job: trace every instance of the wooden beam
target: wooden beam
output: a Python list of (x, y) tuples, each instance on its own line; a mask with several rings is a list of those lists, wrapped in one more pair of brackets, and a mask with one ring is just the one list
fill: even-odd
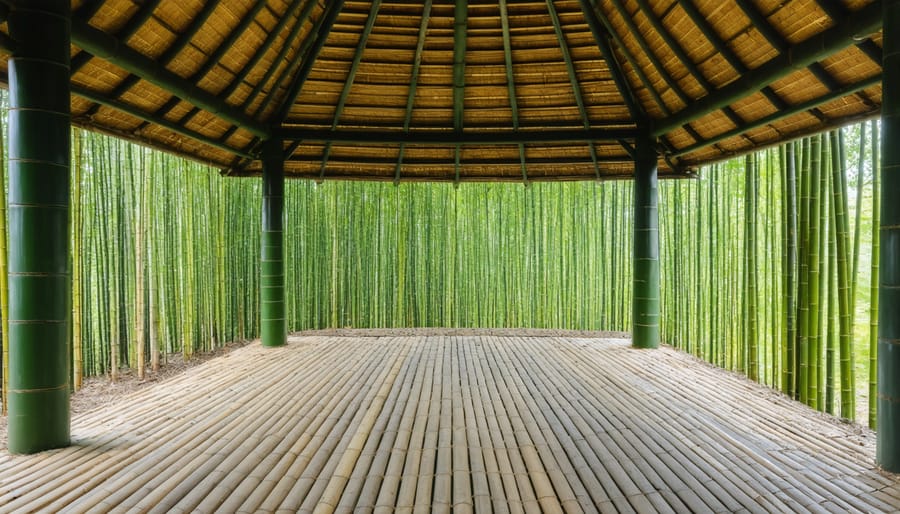
[[(422, 57), (428, 26), (430, 19), (432, 4), (432, 0), (425, 0), (423, 7), (423, 11), (418, 32), (418, 36), (416, 50), (414, 55), (413, 66), (408, 92), (404, 118), (403, 131), (408, 132), (410, 127), (412, 114), (414, 106)], [(405, 144), (401, 143), (395, 169), (395, 184), (399, 183), (401, 176), (401, 171), (403, 164)]]
[[(333, 155), (329, 162), (337, 165), (342, 163), (347, 164), (383, 166), (393, 165), (396, 161), (391, 157), (377, 157), (337, 156)], [(546, 158), (536, 157), (531, 160), (532, 164), (545, 165), (561, 165), (592, 164), (590, 157), (580, 158), (576, 157), (556, 158)], [(492, 166), (517, 164), (515, 160), (500, 158), (488, 158), (466, 159), (460, 158), (460, 166)], [(437, 158), (412, 158), (407, 157), (404, 163), (410, 166), (441, 166), (449, 164), (447, 159)], [(287, 163), (300, 164), (311, 166), (319, 164), (322, 160), (317, 156), (298, 156), (286, 160)], [(628, 154), (616, 156), (599, 156), (598, 161), (602, 163), (629, 163), (633, 162), (633, 157)]]
[[(646, 0), (638, 0), (638, 4), (640, 9), (656, 31), (662, 37), (666, 44), (688, 71), (697, 81), (706, 93), (714, 89), (714, 87), (706, 78), (683, 49), (679, 43), (657, 17)], [(731, 107), (724, 107), (723, 112), (729, 119), (732, 123), (739, 126), (745, 122)], [(686, 125), (686, 127), (693, 138), (700, 139), (700, 137), (692, 127)]]
[(72, 39), (73, 43), (97, 56), (130, 72), (203, 109), (233, 124), (239, 125), (259, 137), (268, 138), (271, 131), (269, 127), (235, 108), (221, 99), (191, 83), (113, 37), (87, 24), (72, 21)]
[[(250, 69), (261, 59), (277, 38), (289, 16), (285, 16), (270, 34), (263, 46), (257, 52), (252, 60), (232, 82), (225, 91), (228, 96), (242, 83)], [(309, 17), (318, 0), (308, 0), (289, 33), (284, 44), (273, 62), (283, 62), (291, 46), (288, 42), (296, 39), (300, 30)], [(268, 66), (265, 73), (241, 105), (241, 109), (248, 109), (250, 105), (256, 99), (277, 69), (277, 66)], [(299, 0), (295, 0), (288, 12), (292, 13), (296, 10)]]
[(661, 135), (732, 103), (803, 67), (823, 59), (847, 47), (861, 34), (869, 34), (878, 30), (881, 25), (881, 1), (877, 0), (847, 18), (843, 23), (835, 26), (790, 47), (784, 52), (745, 74), (742, 79), (731, 83), (694, 102), (672, 116), (654, 122), (650, 133), (656, 136)]
[(625, 8), (620, 0), (611, 0), (611, 3), (617, 11), (624, 22), (627, 29), (638, 44), (645, 55), (660, 75), (670, 90), (680, 98), (682, 102), (689, 105), (693, 100), (683, 92), (680, 86), (672, 77), (653, 51), (653, 50), (642, 36), (631, 15)]
[(645, 110), (636, 99), (620, 63), (619, 63), (609, 42), (609, 32), (598, 19), (593, 0), (579, 0), (583, 13), (596, 42), (606, 62), (617, 88), (625, 103), (632, 118), (639, 124), (645, 123), (648, 118)]
[[(737, 4), (748, 17), (753, 25), (763, 36), (779, 53), (784, 52), (790, 43), (770, 24), (766, 18), (758, 8), (748, 0), (737, 0)], [(824, 85), (830, 90), (836, 89), (840, 85), (824, 68), (820, 63), (814, 62), (807, 67), (812, 74)]]
[(647, 0), (636, 0), (640, 10), (649, 21), (652, 26), (663, 39), (668, 47), (685, 67), (685, 68), (695, 79), (706, 92), (715, 88), (697, 67), (678, 42), (655, 14), (652, 9)]
[[(515, 183), (522, 184), (521, 177), (517, 175), (503, 177), (475, 175), (461, 176), (457, 182), (453, 175), (447, 176), (404, 176), (402, 182), (412, 183), (419, 182), (442, 183)], [(330, 176), (329, 181), (391, 182), (397, 184), (391, 175), (375, 175), (352, 173)], [(530, 178), (528, 182), (562, 182), (597, 181), (595, 174), (585, 175), (538, 175)], [(658, 178), (671, 179), (695, 179), (699, 177), (689, 170), (665, 174)], [(614, 173), (604, 173), (601, 177), (601, 181), (612, 180), (633, 180), (633, 173), (616, 172)], [(222, 174), (231, 177), (253, 177), (261, 175), (258, 171), (236, 170), (224, 170)], [(318, 181), (318, 173), (288, 173), (285, 178), (290, 179)]]
[[(499, 5), (504, 51), (504, 60), (507, 84), (507, 88), (511, 111), (514, 130), (519, 130), (519, 121), (518, 104), (515, 83), (515, 77), (513, 67), (508, 10), (506, 0), (499, 0)], [(519, 158), (523, 181), (527, 184), (528, 180), (526, 157), (524, 144), (519, 143)]]
[(326, 142), (352, 144), (460, 145), (481, 145), (534, 143), (617, 142), (621, 139), (633, 139), (639, 132), (635, 129), (536, 130), (530, 131), (423, 131), (405, 132), (399, 131), (383, 132), (336, 130), (318, 130), (294, 128), (282, 128), (278, 135), (285, 140), (301, 140), (309, 142)]
[[(226, 97), (230, 96), (236, 88), (242, 84), (247, 75), (265, 54), (281, 33), (286, 23), (298, 8), (301, 0), (295, 0), (261, 46), (256, 51), (253, 58), (246, 64), (221, 94)], [(316, 0), (308, 0), (292, 27), (285, 41), (273, 62), (281, 62), (285, 57), (291, 46), (288, 42), (295, 39), (303, 25), (309, 17), (312, 9), (316, 4)], [(265, 73), (240, 105), (241, 110), (246, 111), (261, 92), (279, 66), (268, 66)], [(226, 141), (239, 127), (232, 126), (220, 137), (220, 141)], [(247, 148), (255, 148), (259, 143), (259, 138), (255, 137), (248, 143)], [(292, 68), (288, 66), (284, 72), (284, 76), (289, 76)], [(299, 61), (304, 52), (300, 51), (296, 60)], [(260, 108), (253, 111), (254, 115), (264, 110)], [(269, 90), (274, 91), (278, 88), (277, 84)], [(188, 115), (192, 116), (197, 113), (193, 111)]]
[[(644, 72), (615, 30), (611, 26), (606, 16), (596, 16), (596, 0), (590, 0), (593, 7), (594, 17), (603, 27), (613, 42), (618, 47), (619, 51), (625, 58), (631, 68), (637, 76), (639, 81), (650, 94), (654, 102), (666, 116), (670, 115), (671, 111), (662, 99), (659, 93), (653, 86)], [(668, 140), (667, 136), (663, 135), (658, 138), (659, 144), (667, 151), (672, 151), (672, 145)], [(649, 116), (645, 115), (643, 119), (635, 118), (641, 128), (649, 125)], [(640, 107), (642, 112), (646, 112), (638, 102), (636, 106)], [(689, 133), (694, 129), (686, 127)]]
[[(562, 27), (558, 14), (552, 0), (546, 0), (547, 6), (558, 42), (563, 56), (573, 93), (585, 129), (590, 129), (590, 120), (585, 106), (580, 84)], [(597, 153), (593, 142), (588, 142), (590, 154), (594, 163), (596, 173), (599, 180), (600, 171), (597, 161)]]
[[(318, 27), (307, 39), (311, 41), (312, 47), (307, 54), (302, 56), (302, 62), (298, 71), (288, 88), (288, 92), (284, 100), (274, 116), (273, 120), (276, 125), (281, 125), (287, 118), (293, 105), (298, 97), (321, 50), (343, 6), (343, 0), (335, 0), (328, 3), (326, 9), (322, 15), (321, 22)], [(264, 103), (257, 112), (262, 113), (266, 104)], [(270, 95), (269, 100), (273, 99), (275, 95)]]
[[(157, 60), (161, 66), (166, 67), (169, 63), (193, 38), (219, 4), (218, 0), (208, 1), (192, 21), (187, 30), (178, 36), (173, 44), (169, 46)], [(115, 87), (111, 93), (105, 96), (112, 98), (117, 98), (121, 96), (139, 82), (140, 77), (130, 73), (126, 78)], [(98, 105), (91, 108), (87, 115), (93, 115), (99, 107)], [(227, 98), (228, 95), (219, 95)]]
[(197, 82), (204, 77), (215, 65), (219, 64), (221, 60), (251, 25), (260, 11), (267, 5), (267, 0), (257, 0), (249, 11), (243, 15), (240, 22), (216, 48), (214, 52), (206, 59), (201, 67), (190, 76), (188, 80), (192, 82)]
[[(161, 0), (151, 0), (141, 3), (138, 10), (117, 32), (115, 37), (125, 42), (149, 19), (153, 12), (159, 4)], [(71, 58), (70, 63), (70, 75), (74, 75), (78, 71), (93, 57), (92, 53), (88, 51), (81, 51)], [(83, 14), (92, 17), (103, 3), (98, 1), (96, 7), (90, 6), (84, 10)], [(85, 23), (89, 20), (78, 17), (73, 17), (72, 23), (80, 22)], [(79, 9), (80, 14), (83, 9)]]
[(79, 96), (97, 104), (106, 106), (142, 120), (148, 123), (156, 125), (204, 144), (249, 159), (256, 159), (254, 155), (229, 146), (218, 140), (204, 135), (152, 113), (148, 113), (116, 99), (111, 99), (92, 90), (72, 84), (70, 88), (72, 94)]
[[(350, 69), (344, 83), (336, 105), (331, 128), (333, 130), (337, 128), (348, 97), (355, 80), (356, 75), (370, 34), (374, 26), (382, 0), (373, 0), (363, 31), (359, 38)], [(326, 166), (330, 155), (331, 147), (331, 142), (326, 144), (321, 163), (320, 179), (324, 180)]]
[[(738, 74), (742, 75), (749, 71), (747, 67), (734, 52), (722, 39), (708, 21), (697, 9), (692, 0), (685, 0), (679, 4), (710, 43), (714, 46), (716, 50), (731, 66)], [(770, 86), (767, 86), (761, 90), (763, 94), (776, 109), (786, 108), (788, 104), (778, 96)]]
[(468, 0), (456, 0), (454, 15), (454, 38), (453, 61), (453, 105), (454, 129), (458, 131), (462, 130), (464, 117), (465, 76), (468, 11)]
[(812, 109), (817, 106), (877, 85), (881, 82), (883, 76), (879, 74), (854, 84), (844, 86), (819, 97), (791, 106), (767, 116), (748, 122), (734, 129), (722, 133), (710, 138), (700, 140), (693, 144), (677, 150), (671, 154), (674, 156), (681, 156), (691, 153), (720, 141), (743, 134), (748, 131), (773, 123), (790, 116)]
[[(658, 91), (655, 89), (642, 69), (617, 33), (613, 29), (605, 16), (594, 16), (594, 19), (598, 21), (604, 28), (606, 32), (619, 49), (645, 89), (650, 93), (651, 97), (661, 111), (667, 116), (671, 115), (671, 111), (662, 99)], [(642, 125), (649, 124), (649, 116), (645, 116), (639, 123)], [(665, 136), (660, 136), (660, 142), (667, 146), (669, 145)], [(592, 5), (596, 0), (591, 0)]]

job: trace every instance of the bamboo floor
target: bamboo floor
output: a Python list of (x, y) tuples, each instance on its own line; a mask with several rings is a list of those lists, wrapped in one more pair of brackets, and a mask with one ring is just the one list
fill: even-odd
[(872, 432), (816, 413), (776, 393), (668, 348), (652, 351), (631, 349), (627, 340), (562, 337), (483, 336), (291, 337), (287, 346), (271, 350), (253, 344), (131, 394), (114, 406), (99, 408), (73, 418), (73, 446), (33, 456), (0, 455), (0, 509), (4, 512), (48, 511), (221, 512), (735, 512), (895, 512), (900, 510), (900, 478), (875, 470)]

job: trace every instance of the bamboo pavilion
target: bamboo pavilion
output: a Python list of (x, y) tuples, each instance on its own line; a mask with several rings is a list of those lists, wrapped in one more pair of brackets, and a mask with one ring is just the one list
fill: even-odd
[(260, 176), (263, 186), (261, 333), (263, 346), (285, 345), (283, 249), (284, 179), (408, 182), (517, 182), (634, 179), (633, 346), (654, 349), (660, 344), (657, 179), (693, 177), (700, 166), (859, 120), (882, 117), (883, 159), (877, 461), (885, 470), (900, 472), (900, 206), (892, 202), (900, 187), (900, 61), (900, 0), (420, 0), (0, 0), (0, 77), (9, 87), (10, 350), (9, 447), (13, 453), (34, 453), (70, 444), (68, 349), (68, 241), (70, 126), (85, 127), (210, 164), (229, 176)]

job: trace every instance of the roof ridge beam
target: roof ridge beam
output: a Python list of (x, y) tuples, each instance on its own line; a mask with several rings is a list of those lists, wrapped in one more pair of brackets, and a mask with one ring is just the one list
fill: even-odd
[(285, 140), (300, 140), (314, 142), (325, 142), (353, 144), (399, 144), (412, 145), (421, 144), (478, 145), (536, 143), (617, 142), (622, 139), (633, 139), (639, 132), (631, 128), (607, 129), (543, 130), (517, 131), (422, 131), (408, 132), (398, 131), (384, 132), (311, 129), (295, 128), (281, 128), (277, 135)]
[(731, 83), (714, 91), (666, 119), (654, 122), (650, 135), (659, 136), (732, 103), (747, 94), (761, 89), (799, 69), (804, 68), (829, 56), (849, 46), (858, 35), (876, 32), (882, 23), (881, 10), (881, 0), (877, 0), (848, 17), (843, 23), (834, 26), (788, 48), (782, 53), (744, 75), (740, 80)]
[(238, 125), (259, 137), (267, 139), (271, 136), (271, 129), (259, 121), (236, 109), (232, 105), (191, 83), (162, 66), (157, 62), (141, 54), (114, 37), (83, 22), (72, 21), (72, 40), (74, 44), (100, 58), (104, 59), (145, 80), (233, 124)]

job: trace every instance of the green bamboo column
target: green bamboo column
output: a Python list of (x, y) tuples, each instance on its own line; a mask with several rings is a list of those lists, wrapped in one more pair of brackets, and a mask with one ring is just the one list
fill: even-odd
[(8, 64), (10, 97), (9, 124), (9, 204), (10, 248), (8, 273), (9, 285), (10, 376), (9, 387), (8, 448), (11, 453), (32, 453), (68, 445), (70, 441), (69, 386), (69, 318), (70, 280), (68, 265), (70, 134), (69, 88), (70, 4), (68, 0), (27, 1), (11, 9), (8, 20), (9, 31), (17, 47)]
[(657, 348), (659, 343), (660, 286), (658, 216), (657, 155), (654, 148), (654, 141), (645, 137), (640, 137), (636, 140), (635, 151), (633, 267), (634, 265), (633, 288), (633, 307), (632, 330), (633, 346), (639, 348)]
[[(895, 200), (900, 192), (900, 95), (886, 94), (883, 99), (882, 112), (882, 156), (880, 262), (878, 368), (878, 422), (876, 460), (885, 469), (892, 472), (900, 472), (900, 204)], [(894, 92), (900, 90), (900, 0), (886, 0), (883, 4), (883, 91)]]
[(280, 346), (286, 343), (283, 228), (284, 186), (283, 153), (281, 141), (276, 139), (266, 143), (262, 153), (263, 167), (263, 179), (261, 269), (261, 301), (260, 305), (261, 341), (264, 346)]

